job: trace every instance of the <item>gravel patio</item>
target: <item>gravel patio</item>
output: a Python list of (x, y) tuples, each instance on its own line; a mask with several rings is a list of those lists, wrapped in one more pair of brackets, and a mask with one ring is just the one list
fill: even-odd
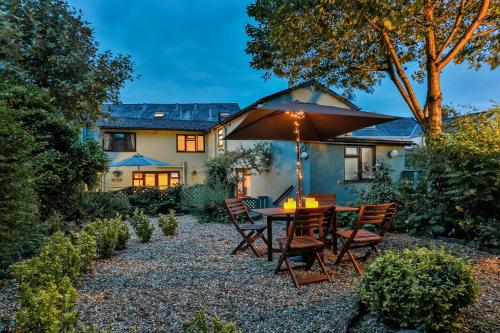
[[(332, 268), (333, 257), (329, 254), (325, 258), (335, 283), (321, 283), (295, 288), (288, 275), (274, 275), (276, 260), (269, 262), (264, 258), (255, 258), (249, 250), (237, 256), (229, 255), (239, 237), (232, 225), (210, 224), (199, 224), (192, 216), (181, 216), (177, 236), (165, 238), (157, 228), (151, 243), (142, 244), (132, 235), (128, 249), (117, 253), (112, 259), (96, 261), (93, 273), (85, 277), (79, 288), (79, 307), (82, 322), (115, 332), (179, 332), (182, 323), (191, 318), (197, 310), (204, 309), (228, 321), (234, 321), (244, 332), (387, 332), (391, 330), (373, 317), (361, 313), (355, 290), (358, 283), (358, 277), (348, 261), (338, 267)], [(439, 246), (443, 244), (454, 253), (475, 260), (477, 273), (483, 280), (480, 302), (466, 309), (462, 321), (464, 327), (460, 332), (491, 332), (500, 331), (500, 262), (499, 258), (464, 246), (393, 233), (386, 240), (385, 247), (400, 248), (411, 246)], [(5, 322), (12, 312), (13, 287), (5, 284), (0, 290), (0, 320)]]

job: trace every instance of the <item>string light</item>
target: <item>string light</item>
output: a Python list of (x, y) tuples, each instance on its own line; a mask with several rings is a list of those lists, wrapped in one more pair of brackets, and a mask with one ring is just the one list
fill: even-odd
[(301, 208), (302, 206), (302, 181), (303, 177), (302, 172), (302, 167), (300, 153), (300, 121), (305, 117), (305, 113), (302, 111), (294, 112), (286, 111), (286, 114), (290, 116), (293, 120), (294, 127), (294, 131), (296, 138), (296, 143), (297, 165), (298, 191), (298, 207)]

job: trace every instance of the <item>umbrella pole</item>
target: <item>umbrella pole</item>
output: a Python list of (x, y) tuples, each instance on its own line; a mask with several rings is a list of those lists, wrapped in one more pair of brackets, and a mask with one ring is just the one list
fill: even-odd
[(302, 188), (302, 177), (303, 179), (300, 151), (300, 125), (297, 119), (294, 122), (295, 127), (296, 141), (296, 149), (297, 167), (298, 191), (298, 207), (301, 208), (302, 206), (302, 195), (303, 197)]

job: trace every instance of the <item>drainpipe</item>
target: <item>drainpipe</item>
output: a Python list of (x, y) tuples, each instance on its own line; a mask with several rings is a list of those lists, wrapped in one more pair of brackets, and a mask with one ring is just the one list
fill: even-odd
[(183, 163), (183, 170), (184, 178), (183, 176), (185, 186), (187, 183), (187, 175), (188, 177), (187, 172), (188, 174), (187, 169), (187, 163), (185, 160)]

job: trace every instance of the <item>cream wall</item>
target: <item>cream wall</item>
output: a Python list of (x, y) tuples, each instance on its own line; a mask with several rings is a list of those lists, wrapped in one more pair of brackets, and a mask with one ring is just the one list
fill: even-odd
[[(176, 152), (176, 134), (204, 134), (199, 132), (181, 131), (149, 130), (101, 130), (100, 135), (105, 132), (136, 133), (136, 152), (107, 152), (112, 162), (119, 161), (138, 153), (154, 159), (169, 163), (169, 167), (140, 167), (140, 171), (179, 171), (181, 176), (181, 183), (192, 184), (202, 183), (204, 179), (203, 166), (208, 157), (207, 137), (205, 143), (205, 153), (191, 152)], [(109, 171), (104, 177), (102, 191), (115, 190), (130, 186), (132, 185), (132, 172), (137, 171), (137, 167), (110, 167)], [(117, 169), (124, 173), (119, 177), (115, 177), (112, 172)]]

